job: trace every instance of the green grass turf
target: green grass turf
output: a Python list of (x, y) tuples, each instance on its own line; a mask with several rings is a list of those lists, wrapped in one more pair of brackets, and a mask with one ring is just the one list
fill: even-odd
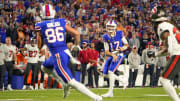
[[(6, 91), (0, 92), (0, 101), (92, 101), (90, 98), (84, 95), (73, 89), (70, 90), (70, 95), (65, 99), (61, 96), (63, 96), (63, 92), (62, 89), (51, 89), (47, 90), (30, 90), (22, 91), (24, 90)], [(123, 91), (123, 89), (114, 89), (114, 97), (112, 98), (103, 98), (103, 101), (173, 101), (167, 95), (165, 92), (162, 87), (158, 88), (150, 88), (146, 87), (148, 88), (129, 88), (125, 90), (127, 91)], [(91, 91), (95, 92), (95, 93), (100, 95), (105, 93), (109, 90), (107, 89), (91, 89)]]

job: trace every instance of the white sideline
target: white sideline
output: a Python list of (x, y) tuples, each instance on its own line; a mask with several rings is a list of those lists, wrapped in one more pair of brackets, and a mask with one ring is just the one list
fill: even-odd
[(146, 94), (143, 96), (160, 96), (158, 97), (165, 96), (169, 96), (166, 94)]

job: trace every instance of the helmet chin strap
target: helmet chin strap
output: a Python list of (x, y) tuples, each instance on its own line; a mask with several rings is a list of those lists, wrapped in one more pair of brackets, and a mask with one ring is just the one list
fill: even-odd
[(110, 33), (111, 37), (114, 37), (116, 35), (116, 31), (115, 33), (114, 31)]

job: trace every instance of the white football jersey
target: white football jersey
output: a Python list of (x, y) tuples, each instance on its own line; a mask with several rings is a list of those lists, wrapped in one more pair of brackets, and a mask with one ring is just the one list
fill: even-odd
[(39, 50), (36, 44), (33, 48), (31, 44), (26, 44), (25, 47), (27, 50), (26, 49), (27, 53), (27, 62), (30, 63), (37, 63), (38, 61), (39, 54)]
[(12, 45), (8, 46), (5, 44), (5, 50), (6, 48), (5, 57), (5, 61), (13, 61), (14, 54), (16, 53), (16, 46)]
[(159, 24), (158, 27), (157, 32), (158, 30), (158, 33), (159, 37), (161, 33), (165, 31), (169, 31), (170, 35), (168, 38), (168, 54), (169, 52), (171, 56), (174, 55), (180, 55), (180, 45), (177, 40), (176, 37), (176, 33), (173, 32), (174, 29), (177, 29), (176, 26), (175, 26), (172, 24), (168, 22), (163, 22)]
[(3, 65), (4, 64), (5, 56), (5, 50), (6, 52), (4, 44), (0, 43), (0, 65)]
[[(39, 52), (39, 57), (38, 61), (42, 62), (45, 61), (45, 54), (41, 56), (40, 50)], [(43, 45), (42, 50), (45, 50), (46, 53), (47, 50), (47, 46), (45, 45)]]

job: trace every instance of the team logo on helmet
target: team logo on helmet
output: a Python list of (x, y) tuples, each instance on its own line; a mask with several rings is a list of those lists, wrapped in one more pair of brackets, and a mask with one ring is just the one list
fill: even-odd
[(43, 19), (53, 19), (55, 16), (56, 12), (52, 5), (48, 4), (46, 4), (42, 6), (40, 11), (40, 15), (42, 18)]

